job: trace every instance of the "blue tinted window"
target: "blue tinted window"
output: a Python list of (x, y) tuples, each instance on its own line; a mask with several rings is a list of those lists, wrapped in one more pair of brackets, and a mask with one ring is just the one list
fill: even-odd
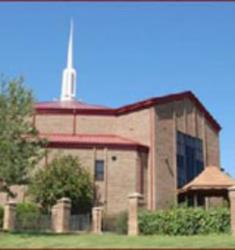
[(202, 171), (204, 167), (203, 156), (203, 151), (202, 140), (198, 138), (190, 136), (186, 134), (179, 132), (177, 134), (177, 169), (178, 187), (180, 188), (193, 179)]

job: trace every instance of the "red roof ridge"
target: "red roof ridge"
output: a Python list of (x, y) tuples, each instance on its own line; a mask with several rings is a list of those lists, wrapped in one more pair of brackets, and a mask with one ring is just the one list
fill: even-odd
[(138, 110), (144, 108), (150, 107), (153, 105), (163, 104), (174, 101), (180, 100), (185, 98), (189, 98), (197, 107), (202, 113), (204, 113), (206, 118), (210, 121), (212, 125), (217, 131), (221, 131), (221, 127), (220, 125), (216, 120), (209, 112), (205, 107), (193, 93), (192, 91), (186, 91), (182, 92), (171, 94), (166, 95), (158, 97), (154, 97), (146, 99), (142, 101), (137, 102), (120, 107), (116, 109), (116, 113), (119, 115), (127, 113)]
[(190, 91), (186, 91), (178, 93), (171, 94), (158, 97), (154, 97), (130, 104), (122, 106), (118, 108), (109, 108), (102, 106), (96, 105), (92, 105), (81, 103), (81, 106), (66, 108), (64, 110), (63, 106), (53, 107), (48, 106), (41, 107), (36, 105), (36, 109), (38, 113), (49, 113), (47, 114), (54, 113), (62, 113), (66, 114), (71, 113), (79, 114), (96, 115), (106, 115), (117, 116), (136, 111), (156, 105), (164, 104), (188, 98), (192, 101), (199, 110), (204, 114), (206, 118), (211, 124), (213, 128), (217, 131), (221, 131), (221, 126), (205, 107), (194, 94)]
[(111, 134), (112, 135), (102, 134), (68, 134), (58, 133), (52, 134), (54, 133), (40, 133), (39, 136), (48, 140), (48, 146), (57, 147), (63, 147), (82, 148), (87, 147), (91, 148), (95, 146), (99, 148), (102, 147), (125, 149), (144, 150), (146, 153), (148, 150), (148, 146), (142, 144), (126, 138)]
[(59, 109), (57, 108), (64, 109), (96, 109), (102, 109), (100, 110), (107, 109), (107, 110), (112, 108), (109, 108), (109, 107), (97, 104), (88, 104), (88, 103), (76, 100), (72, 101), (64, 101), (56, 100), (54, 101), (44, 101), (35, 103), (36, 110), (37, 109), (48, 109), (46, 108), (55, 109)]
[(57, 133), (40, 133), (39, 136), (55, 136), (74, 137), (95, 137), (116, 138), (123, 140), (127, 142), (129, 142), (138, 145), (145, 146), (147, 145), (144, 145), (139, 142), (132, 139), (127, 138), (119, 135), (113, 134), (79, 134)]

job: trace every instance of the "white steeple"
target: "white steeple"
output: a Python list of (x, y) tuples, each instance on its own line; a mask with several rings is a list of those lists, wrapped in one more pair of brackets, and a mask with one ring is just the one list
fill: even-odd
[(69, 40), (68, 47), (67, 62), (67, 66), (63, 71), (62, 85), (61, 96), (61, 101), (71, 101), (75, 99), (76, 97), (76, 71), (73, 67), (73, 22), (71, 19), (70, 30)]

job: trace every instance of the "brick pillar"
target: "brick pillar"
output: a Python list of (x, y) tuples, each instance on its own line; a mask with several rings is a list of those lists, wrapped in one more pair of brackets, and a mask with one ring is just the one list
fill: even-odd
[(102, 215), (103, 211), (102, 207), (93, 207), (92, 212), (92, 229), (93, 233), (100, 234), (102, 233)]
[(139, 234), (138, 221), (138, 209), (140, 205), (140, 201), (144, 198), (143, 197), (141, 194), (137, 193), (133, 193), (128, 196), (128, 235), (134, 236)]
[(15, 227), (16, 213), (16, 204), (13, 202), (9, 202), (5, 204), (4, 209), (4, 215), (3, 226), (3, 230), (8, 231), (14, 231)]
[(230, 216), (231, 232), (234, 237), (235, 235), (235, 186), (233, 186), (229, 188), (228, 191), (230, 203)]
[(71, 213), (71, 200), (68, 198), (63, 198), (59, 200), (58, 200), (56, 205), (53, 206), (52, 211), (52, 230), (57, 233), (64, 233), (69, 232), (70, 219)]
[(57, 218), (58, 204), (56, 204), (52, 207), (51, 212), (51, 228), (53, 232), (54, 232), (58, 231), (56, 230), (57, 226)]

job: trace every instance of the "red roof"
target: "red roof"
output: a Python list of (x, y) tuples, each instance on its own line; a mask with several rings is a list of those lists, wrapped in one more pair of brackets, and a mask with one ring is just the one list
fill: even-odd
[(95, 105), (89, 104), (83, 102), (77, 101), (65, 101), (63, 102), (59, 101), (55, 101), (53, 102), (45, 102), (37, 103), (36, 105), (36, 109), (49, 109), (47, 108), (54, 109), (110, 109), (107, 107), (99, 105)]
[(216, 166), (207, 166), (203, 171), (190, 182), (180, 189), (179, 192), (183, 193), (184, 192), (199, 190), (205, 190), (222, 189), (226, 189), (230, 187), (235, 185), (235, 180), (230, 177), (226, 173), (222, 172), (220, 168)]
[(92, 105), (77, 101), (69, 102), (59, 102), (61, 101), (51, 102), (37, 103), (35, 106), (37, 113), (42, 114), (76, 114), (97, 115), (108, 115), (117, 116), (132, 112), (151, 107), (151, 106), (164, 104), (185, 99), (191, 100), (198, 109), (204, 114), (206, 118), (211, 124), (216, 131), (220, 131), (221, 127), (215, 119), (207, 110), (204, 106), (194, 94), (190, 91), (186, 91), (181, 93), (173, 94), (160, 97), (156, 97), (148, 99), (128, 105), (123, 106), (118, 108), (109, 108), (104, 106), (96, 105)]
[(126, 138), (115, 135), (106, 135), (78, 134), (74, 135), (70, 134), (40, 134), (40, 137), (48, 140), (48, 147), (67, 148), (94, 148), (92, 147), (101, 148), (106, 148), (104, 147), (110, 148), (136, 150), (148, 151), (148, 147), (137, 142)]

